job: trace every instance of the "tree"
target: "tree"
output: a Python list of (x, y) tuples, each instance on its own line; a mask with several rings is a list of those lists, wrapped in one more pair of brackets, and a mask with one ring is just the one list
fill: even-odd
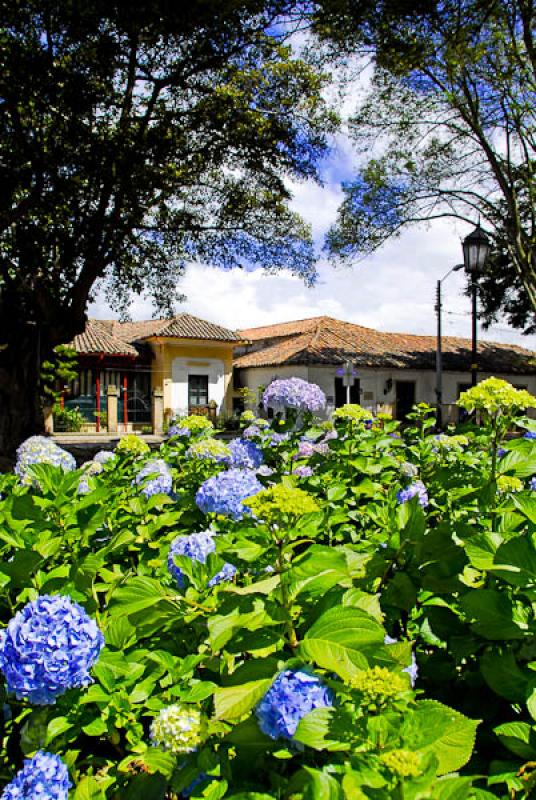
[(501, 266), (500, 289), (491, 275), (485, 278), (482, 296), (488, 321), (499, 311), (507, 312), (513, 324), (532, 327), (536, 320), (536, 185), (534, 180), (536, 137), (536, 42), (534, 38), (536, 12), (533, 0), (451, 0), (372, 4), (341, 0), (324, 0), (317, 24), (320, 34), (349, 52), (374, 54), (375, 70), (366, 98), (351, 121), (351, 134), (365, 161), (357, 178), (344, 186), (345, 196), (337, 222), (328, 235), (328, 247), (335, 253), (347, 258), (368, 254), (409, 225), (448, 216), (474, 224), (480, 219), (493, 238)]
[(324, 78), (297, 57), (273, 28), (294, 5), (286, 0), (191, 0), (186, 4), (157, 0), (127, 4), (105, 0), (2, 0), (0, 34), (0, 181), (0, 452), (12, 453), (18, 441), (42, 427), (38, 388), (40, 364), (49, 358), (55, 346), (69, 341), (84, 328), (87, 303), (104, 279), (116, 306), (124, 308), (131, 292), (149, 291), (160, 309), (169, 309), (176, 297), (176, 286), (187, 261), (206, 259), (225, 268), (252, 264), (275, 270), (285, 267), (311, 281), (315, 275), (310, 230), (288, 207), (285, 177), (316, 177), (316, 163), (326, 148), (326, 135), (336, 122), (320, 97)]

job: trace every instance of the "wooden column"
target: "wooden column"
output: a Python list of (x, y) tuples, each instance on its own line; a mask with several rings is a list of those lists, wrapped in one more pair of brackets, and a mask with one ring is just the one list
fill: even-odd
[(100, 380), (100, 372), (101, 371), (97, 370), (95, 383), (96, 389), (96, 433), (100, 432), (100, 415), (101, 411)]
[(124, 429), (126, 433), (128, 429), (128, 377), (126, 372), (123, 377), (123, 415)]

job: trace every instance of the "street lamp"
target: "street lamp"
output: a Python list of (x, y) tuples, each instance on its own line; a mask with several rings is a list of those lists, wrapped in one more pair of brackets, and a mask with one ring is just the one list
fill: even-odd
[(442, 302), (441, 290), (442, 284), (451, 274), (464, 268), (465, 264), (458, 264), (449, 270), (442, 278), (437, 281), (436, 288), (436, 304), (435, 308), (437, 315), (437, 333), (436, 356), (436, 399), (437, 405), (436, 420), (437, 428), (440, 429), (442, 425), (442, 325), (442, 320), (441, 316)]
[(491, 249), (491, 245), (488, 237), (478, 223), (474, 230), (470, 234), (466, 236), (462, 243), (464, 265), (471, 282), (472, 312), (472, 342), (471, 365), (471, 385), (475, 386), (477, 382), (477, 373), (478, 369), (477, 360), (477, 279), (479, 275), (483, 270)]

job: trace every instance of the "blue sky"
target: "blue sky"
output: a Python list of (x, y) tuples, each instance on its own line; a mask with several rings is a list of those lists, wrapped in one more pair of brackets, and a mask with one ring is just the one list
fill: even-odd
[[(321, 258), (318, 285), (310, 290), (297, 278), (284, 273), (275, 276), (243, 271), (223, 272), (208, 265), (191, 264), (179, 288), (187, 297), (187, 301), (176, 308), (232, 328), (253, 327), (323, 314), (381, 330), (434, 335), (436, 327), (434, 308), (436, 281), (462, 260), (461, 240), (471, 229), (462, 223), (441, 220), (419, 228), (407, 229), (399, 239), (390, 242), (372, 256), (352, 267), (336, 267)], [(315, 240), (320, 247), (325, 233), (335, 218), (341, 198), (340, 182), (352, 179), (355, 159), (347, 139), (341, 134), (335, 142), (331, 153), (322, 166), (324, 185), (320, 187), (311, 181), (291, 185), (293, 196), (292, 206), (312, 225)], [(444, 310), (443, 327), (444, 335), (471, 336), (470, 301), (464, 294), (465, 278), (461, 272), (452, 274), (443, 285)], [(487, 331), (480, 331), (481, 338), (503, 342), (515, 342), (536, 350), (536, 336), (525, 337), (502, 322)], [(138, 297), (131, 308), (133, 320), (147, 319), (154, 315), (151, 303)], [(102, 299), (90, 307), (90, 316), (107, 319), (114, 316)]]

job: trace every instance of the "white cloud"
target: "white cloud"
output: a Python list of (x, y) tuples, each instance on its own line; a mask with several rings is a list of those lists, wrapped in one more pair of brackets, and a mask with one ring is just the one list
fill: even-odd
[[(381, 330), (435, 335), (436, 321), (434, 309), (436, 282), (462, 259), (461, 239), (468, 231), (467, 226), (443, 220), (431, 223), (428, 227), (408, 230), (398, 239), (390, 242), (374, 255), (352, 268), (336, 268), (325, 261), (320, 262), (320, 277), (316, 287), (309, 289), (297, 278), (283, 272), (276, 276), (238, 270), (225, 272), (209, 266), (191, 265), (179, 288), (189, 299), (177, 308), (232, 328), (251, 327), (320, 315), (326, 315)], [(323, 188), (311, 182), (293, 185), (293, 207), (312, 224), (315, 241), (319, 242), (335, 217), (341, 197), (339, 182), (342, 173), (348, 174), (351, 154), (343, 142), (327, 171), (329, 180)], [(443, 284), (443, 334), (471, 337), (470, 300), (464, 295), (465, 279), (462, 271), (451, 275)], [(536, 350), (536, 336), (524, 337), (504, 323), (480, 334), (487, 339), (506, 342), (516, 342)], [(130, 310), (134, 319), (149, 319), (153, 314), (151, 303), (139, 297)], [(112, 316), (105, 303), (100, 301), (90, 308), (89, 315), (104, 318)]]

